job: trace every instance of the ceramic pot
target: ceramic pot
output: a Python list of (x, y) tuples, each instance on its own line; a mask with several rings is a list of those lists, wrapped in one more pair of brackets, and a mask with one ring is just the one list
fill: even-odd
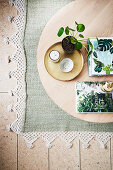
[(62, 41), (62, 47), (66, 53), (70, 54), (74, 52), (75, 48), (74, 44), (72, 44), (69, 36), (65, 37)]

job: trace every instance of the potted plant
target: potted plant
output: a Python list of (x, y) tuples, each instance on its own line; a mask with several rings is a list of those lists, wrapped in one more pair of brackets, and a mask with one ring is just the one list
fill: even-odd
[[(69, 54), (74, 52), (74, 50), (81, 50), (83, 46), (87, 52), (87, 58), (93, 51), (93, 46), (89, 38), (88, 39), (84, 39), (83, 33), (82, 35), (81, 32), (84, 32), (85, 28), (84, 24), (78, 24), (75, 20), (75, 23), (76, 29), (73, 29), (68, 26), (64, 28), (65, 27), (61, 27), (58, 32), (58, 34), (57, 32), (58, 37), (62, 36), (64, 32), (66, 35), (66, 36), (62, 41), (62, 48), (63, 48), (65, 52)], [(89, 52), (86, 46), (87, 40), (88, 42), (88, 43), (91, 48), (89, 49), (91, 49)]]

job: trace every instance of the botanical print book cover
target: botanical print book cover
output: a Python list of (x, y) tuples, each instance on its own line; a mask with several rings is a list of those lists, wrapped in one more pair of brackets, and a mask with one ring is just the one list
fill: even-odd
[(105, 90), (103, 90), (104, 82), (77, 82), (76, 85), (76, 111), (79, 113), (91, 112), (102, 113), (106, 112), (107, 113), (113, 112), (113, 92), (108, 92)]
[(88, 60), (89, 60), (88, 64), (89, 68), (89, 76), (102, 76), (113, 75), (113, 38), (111, 37), (104, 37), (106, 38), (102, 38), (92, 39), (90, 40), (93, 46), (93, 53), (89, 56)]

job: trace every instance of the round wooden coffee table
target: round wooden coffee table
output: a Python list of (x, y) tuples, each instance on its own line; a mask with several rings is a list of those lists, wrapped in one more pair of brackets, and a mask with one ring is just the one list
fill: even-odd
[(84, 57), (84, 66), (82, 71), (74, 80), (66, 82), (64, 82), (56, 80), (49, 75), (44, 66), (44, 56), (48, 48), (53, 44), (62, 40), (62, 38), (57, 38), (57, 33), (60, 27), (69, 25), (70, 27), (74, 27), (74, 23), (75, 19), (78, 23), (83, 23), (86, 27), (84, 34), (86, 38), (89, 37), (108, 37), (113, 36), (113, 2), (112, 0), (92, 0), (94, 1), (88, 0), (78, 0), (70, 3), (64, 7), (59, 11), (56, 14), (47, 24), (43, 31), (39, 42), (37, 56), (37, 61), (38, 69), (41, 81), (47, 93), (54, 102), (61, 108), (69, 114), (70, 114), (75, 117), (85, 120), (93, 122), (113, 122), (113, 113), (93, 113), (77, 114), (75, 110), (75, 81), (104, 81), (108, 80), (113, 81), (113, 77), (89, 77), (88, 74), (88, 69), (87, 60), (85, 56), (85, 52), (83, 50), (82, 53)]

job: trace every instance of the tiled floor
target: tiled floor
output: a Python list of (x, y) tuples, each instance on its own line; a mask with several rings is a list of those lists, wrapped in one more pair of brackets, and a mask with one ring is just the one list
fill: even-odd
[(7, 78), (7, 74), (9, 70), (13, 70), (16, 65), (13, 63), (7, 64), (5, 60), (6, 56), (14, 53), (15, 49), (10, 45), (4, 45), (3, 38), (12, 35), (16, 31), (16, 27), (7, 21), (8, 16), (16, 16), (17, 12), (14, 7), (10, 7), (7, 0), (0, 0), (0, 170), (48, 170), (46, 169), (55, 170), (108, 170), (112, 170), (113, 158), (113, 144), (112, 140), (108, 142), (106, 149), (101, 149), (98, 143), (94, 140), (91, 141), (91, 146), (87, 149), (83, 149), (78, 139), (73, 142), (73, 146), (71, 149), (67, 149), (64, 143), (58, 139), (53, 143), (53, 147), (51, 149), (47, 149), (44, 142), (40, 139), (35, 142), (34, 145), (35, 147), (32, 149), (27, 148), (26, 144), (21, 136), (19, 136), (11, 132), (10, 133), (6, 131), (5, 126), (15, 120), (16, 116), (15, 112), (7, 112), (7, 106), (16, 102), (16, 98), (8, 96), (8, 91), (14, 88), (16, 84), (16, 81), (11, 79), (9, 81)]

